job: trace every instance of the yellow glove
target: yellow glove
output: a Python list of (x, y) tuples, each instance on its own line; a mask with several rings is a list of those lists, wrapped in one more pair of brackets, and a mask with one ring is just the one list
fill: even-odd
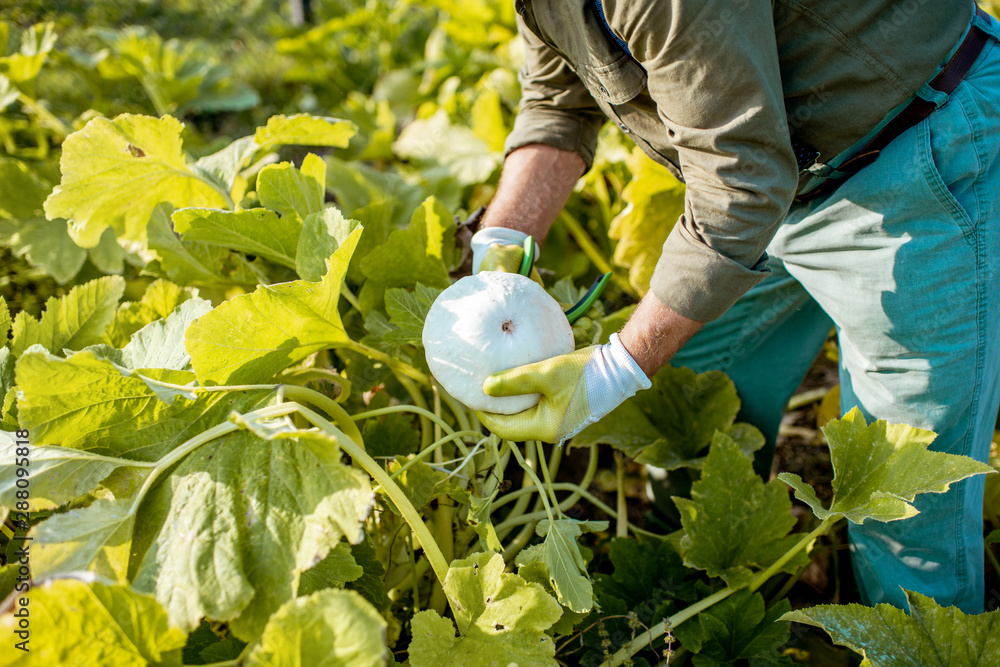
[[(471, 239), (471, 246), (473, 254), (472, 270), (474, 274), (483, 271), (498, 271), (510, 273), (518, 273), (524, 256), (523, 244), (528, 235), (522, 232), (510, 229), (497, 227), (490, 227), (479, 230)], [(544, 287), (538, 271), (533, 266), (528, 277)], [(535, 260), (539, 252), (536, 247)]]
[(497, 397), (536, 393), (542, 394), (538, 405), (511, 416), (477, 411), (480, 421), (500, 437), (513, 441), (536, 440), (560, 444), (607, 414), (637, 391), (650, 388), (651, 382), (621, 343), (616, 333), (608, 344), (591, 346), (577, 351), (495, 374), (485, 380), (483, 387), (486, 394)]

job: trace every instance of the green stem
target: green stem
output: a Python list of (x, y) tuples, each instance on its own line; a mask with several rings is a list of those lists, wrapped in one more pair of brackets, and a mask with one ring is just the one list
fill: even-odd
[(439, 581), (443, 582), (448, 570), (448, 563), (420, 515), (401, 489), (378, 462), (368, 455), (364, 448), (345, 435), (343, 439), (337, 437), (344, 434), (331, 423), (315, 412), (300, 405), (298, 411), (316, 426), (336, 438), (346, 453), (372, 476), (386, 494), (391, 499), (418, 540)]
[(538, 455), (538, 460), (543, 463), (539, 466), (542, 470), (545, 484), (545, 488), (548, 494), (552, 504), (555, 508), (560, 518), (562, 518), (563, 513), (558, 500), (555, 494), (552, 483), (549, 466), (544, 464), (545, 460), (544, 451), (541, 441), (535, 441), (535, 445)]
[[(487, 446), (493, 458), (493, 470), (496, 472), (484, 482), (482, 492), (484, 496), (489, 496), (499, 487), (504, 478), (505, 461), (500, 451), (499, 444), (499, 437), (492, 433), (487, 439), (488, 444)], [(505, 444), (504, 452), (509, 453), (509, 448)]]
[(448, 442), (462, 437), (479, 436), (479, 433), (468, 431), (459, 431), (448, 435), (433, 443), (426, 448), (422, 450), (412, 458), (407, 461), (397, 470), (390, 475), (394, 479), (411, 467), (431, 454), (437, 449)]
[(438, 388), (441, 398), (453, 413), (460, 428), (464, 430), (479, 430), (478, 425), (475, 429), (470, 419), (470, 411), (466, 408), (439, 385), (435, 381), (435, 384)]
[(795, 545), (765, 570), (758, 574), (750, 586), (751, 593), (755, 591), (772, 576), (776, 574), (800, 551), (806, 548), (819, 537), (823, 535), (836, 523), (837, 519), (826, 519), (819, 524), (815, 529), (804, 537)]
[(347, 300), (350, 305), (360, 312), (362, 310), (358, 299), (349, 288), (345, 282), (342, 282), (341, 287), (340, 294)]
[(396, 373), (404, 375), (424, 385), (429, 387), (431, 383), (430, 377), (408, 364), (392, 357), (378, 350), (354, 341), (347, 340), (334, 343), (331, 347), (351, 350), (383, 364)]
[[(504, 558), (507, 563), (513, 562), (520, 551), (525, 548), (534, 535), (537, 521), (526, 522), (516, 536), (504, 550)], [(543, 493), (539, 493), (533, 508), (532, 515), (540, 515), (544, 516), (544, 512), (538, 511), (542, 504)]]
[(625, 482), (625, 467), (622, 453), (615, 449), (614, 454), (616, 469), (617, 502), (616, 523), (616, 536), (620, 538), (627, 537), (628, 530), (627, 509), (625, 490), (624, 486)]
[(329, 382), (337, 386), (339, 391), (334, 400), (338, 403), (343, 403), (350, 397), (351, 387), (350, 381), (334, 371), (326, 368), (302, 368), (298, 369), (287, 370), (280, 375), (280, 379), (287, 381), (282, 384), (293, 382), (301, 386), (311, 381), (320, 380)]
[(590, 236), (580, 223), (564, 209), (559, 215), (558, 219), (564, 223), (571, 235), (584, 253), (602, 273), (612, 272), (611, 280), (628, 294), (637, 299), (641, 296), (626, 279), (621, 276), (614, 268), (598, 246), (594, 243)]
[(315, 390), (295, 385), (280, 385), (279, 390), (283, 391), (284, 395), (294, 401), (307, 402), (325, 411), (335, 421), (338, 428), (360, 446), (364, 447), (361, 433), (356, 423), (342, 406), (329, 397)]
[[(455, 433), (454, 429), (441, 419), (428, 410), (419, 406), (407, 405), (395, 405), (359, 413), (351, 417), (354, 421), (358, 421), (386, 414), (398, 412), (411, 412), (429, 419), (439, 424), (445, 433), (450, 435)], [(476, 431), (476, 436), (479, 437), (480, 433)]]
[[(437, 413), (429, 413), (428, 406), (419, 388), (415, 385), (411, 379), (401, 375), (397, 375), (397, 379), (407, 392), (414, 404), (426, 413), (434, 414), (434, 424), (439, 427), (443, 421)], [(420, 445), (421, 449), (429, 446), (432, 441), (431, 420), (429, 416), (420, 415), (420, 426), (421, 440)]]
[[(159, 460), (155, 465), (134, 498), (130, 513), (134, 514), (138, 509), (145, 495), (163, 473), (198, 448), (216, 438), (238, 430), (239, 426), (232, 422), (226, 422), (216, 425), (202, 432), (186, 441)], [(293, 404), (285, 404), (260, 409), (246, 414), (247, 419), (261, 419), (281, 416), (294, 413), (297, 406)]]
[[(550, 523), (554, 523), (554, 516), (545, 491), (543, 486), (536, 473), (525, 461), (515, 443), (511, 443), (511, 448), (514, 455), (523, 469), (531, 478), (539, 492), (539, 498), (541, 499), (545, 512)], [(544, 466), (545, 462), (539, 459), (538, 465)]]
[(61, 120), (53, 114), (41, 104), (29, 96), (23, 93), (19, 93), (18, 97), (18, 101), (35, 115), (46, 125), (58, 135), (60, 140), (65, 139), (73, 130)]
[[(662, 622), (636, 637), (603, 663), (601, 667), (617, 667), (639, 651), (664, 634), (668, 623), (673, 628), (740, 590), (740, 588), (727, 587), (682, 610), (670, 617), (667, 623)], [(779, 559), (755, 578), (749, 587), (752, 592), (756, 590), (798, 553), (827, 531), (835, 524), (836, 520), (827, 519), (790, 549)]]
[[(413, 601), (412, 603), (414, 612), (418, 612), (420, 609), (419, 592), (419, 579), (412, 576), (411, 581)], [(415, 551), (413, 545), (412, 534), (408, 536), (407, 542), (409, 547), (408, 551), (408, 555), (410, 563), (411, 572), (415, 571), (416, 567)]]
[[(522, 487), (518, 493), (523, 495), (519, 496), (515, 505), (511, 510), (507, 517), (515, 517), (524, 514), (531, 500), (531, 495), (539, 491), (531, 482), (530, 477), (525, 474), (522, 477)], [(494, 526), (501, 543), (513, 529), (514, 527), (504, 529), (501, 524)], [(491, 512), (495, 512), (500, 505), (506, 504), (507, 495), (506, 494), (492, 504)], [(537, 454), (534, 450), (529, 450), (528, 454), (529, 460), (533, 461)], [(510, 449), (514, 446), (509, 441), (504, 441), (502, 445)]]

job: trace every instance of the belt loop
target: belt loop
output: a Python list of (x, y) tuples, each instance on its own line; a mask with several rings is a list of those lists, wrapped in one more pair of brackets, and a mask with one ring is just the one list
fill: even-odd
[(924, 83), (916, 92), (915, 95), (920, 98), (935, 105), (935, 109), (941, 108), (948, 100), (951, 95), (931, 87), (928, 83)]

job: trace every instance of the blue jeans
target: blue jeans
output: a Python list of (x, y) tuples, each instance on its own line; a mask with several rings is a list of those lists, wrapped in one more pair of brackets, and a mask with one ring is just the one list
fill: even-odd
[[(841, 410), (859, 406), (867, 420), (879, 419), (930, 429), (938, 434), (931, 448), (986, 461), (1000, 398), (1000, 46), (991, 39), (966, 78), (935, 113), (894, 140), (875, 162), (852, 177), (831, 195), (792, 208), (768, 250), (774, 274), (746, 294), (724, 317), (707, 325), (671, 362), (701, 371), (716, 368), (726, 371), (737, 385), (743, 403), (741, 419), (757, 424), (773, 444), (785, 404), (804, 376), (832, 326), (836, 328), (840, 349)], [(955, 484), (948, 493), (918, 496), (919, 515), (898, 522), (849, 524), (853, 568), (864, 599), (870, 604), (886, 602), (906, 609), (902, 587), (934, 597), (940, 605), (956, 605), (968, 613), (982, 613), (984, 602), (982, 520), (983, 475)], [(768, 469), (774, 446), (758, 458), (758, 469)]]

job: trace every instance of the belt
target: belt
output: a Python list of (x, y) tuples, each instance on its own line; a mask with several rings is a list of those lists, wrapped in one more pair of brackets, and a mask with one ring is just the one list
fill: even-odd
[[(812, 190), (796, 197), (795, 202), (805, 202), (831, 193), (852, 175), (874, 162), (880, 154), (895, 138), (927, 117), (935, 110), (936, 104), (918, 97), (905, 107), (874, 137), (836, 170), (846, 175), (842, 178), (828, 178)], [(989, 35), (974, 24), (955, 53), (942, 70), (928, 85), (939, 92), (950, 94), (965, 77), (987, 43)], [(796, 150), (797, 156), (808, 155), (815, 157), (807, 146), (800, 144)], [(988, 15), (976, 5), (976, 14), (988, 21)]]

